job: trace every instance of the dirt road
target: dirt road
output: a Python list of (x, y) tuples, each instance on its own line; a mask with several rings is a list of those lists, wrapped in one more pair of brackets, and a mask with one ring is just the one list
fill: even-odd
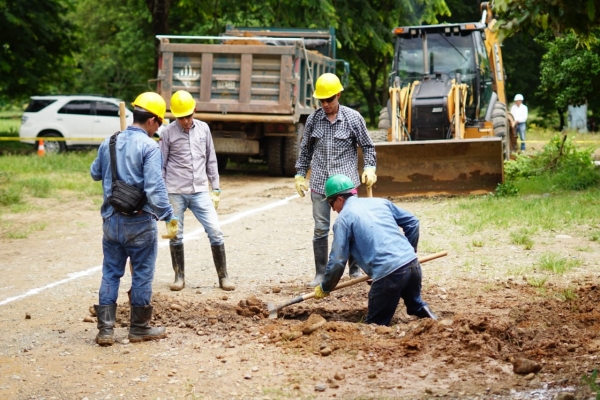
[[(101, 225), (98, 200), (67, 192), (58, 199), (37, 199), (29, 213), (1, 216), (3, 222), (46, 223), (46, 228), (21, 239), (0, 239), (0, 399), (184, 399), (377, 398), (507, 398), (550, 399), (559, 392), (567, 392), (579, 398), (590, 398), (589, 387), (581, 386), (581, 377), (600, 365), (600, 327), (597, 253), (600, 246), (586, 237), (585, 227), (579, 232), (537, 232), (535, 248), (526, 250), (510, 244), (508, 232), (480, 232), (474, 237), (467, 236), (454, 223), (448, 210), (454, 199), (438, 199), (398, 203), (421, 218), (421, 256), (446, 249), (450, 256), (424, 264), (424, 298), (443, 319), (439, 322), (412, 319), (399, 307), (392, 327), (376, 327), (361, 323), (366, 311), (368, 286), (363, 284), (337, 292), (321, 302), (309, 301), (284, 309), (276, 321), (265, 318), (266, 302), (282, 303), (304, 292), (303, 283), (313, 278), (311, 201), (295, 196), (293, 180), (231, 173), (222, 176), (222, 200), (218, 211), (225, 233), (229, 272), (238, 289), (230, 293), (219, 290), (207, 237), (192, 215), (186, 216), (186, 288), (178, 293), (168, 291), (173, 278), (167, 241), (161, 240), (154, 287), (155, 324), (168, 327), (168, 339), (130, 345), (127, 339), (129, 277), (125, 277), (120, 292), (115, 346), (102, 348), (93, 343), (97, 330), (89, 308), (97, 302), (101, 271)], [(542, 289), (528, 284), (537, 256), (550, 249), (582, 260), (582, 266), (561, 276), (551, 277)], [(528, 372), (515, 374), (512, 362), (520, 363), (523, 357), (535, 363)], [(483, 247), (471, 244), (483, 240)]]

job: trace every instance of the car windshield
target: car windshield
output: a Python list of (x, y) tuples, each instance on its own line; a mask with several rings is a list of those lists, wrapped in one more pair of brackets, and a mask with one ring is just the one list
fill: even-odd
[[(474, 47), (471, 35), (448, 35), (438, 32), (428, 32), (419, 36), (398, 38), (398, 74), (402, 81), (410, 82), (422, 79), (425, 74), (446, 73), (450, 78), (454, 78), (460, 72), (463, 82), (474, 79), (475, 59), (473, 52)], [(427, 58), (423, 55), (425, 43), (427, 47)]]
[(56, 101), (56, 99), (31, 99), (31, 100), (24, 112), (38, 112), (42, 110), (48, 106)]

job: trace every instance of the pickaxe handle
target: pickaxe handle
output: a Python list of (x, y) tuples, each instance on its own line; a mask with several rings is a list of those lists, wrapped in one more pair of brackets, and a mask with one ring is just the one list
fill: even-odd
[[(269, 310), (270, 314), (274, 314), (276, 319), (277, 312), (281, 309), (290, 305), (296, 304), (312, 298), (314, 297), (314, 290), (313, 292), (298, 296), (283, 304), (282, 304), (271, 310)], [(364, 275), (358, 278), (338, 284), (332, 291), (334, 291), (345, 288), (370, 279), (370, 276)], [(422, 263), (446, 256), (448, 253), (447, 251), (444, 251), (436, 253), (423, 257), (419, 257), (419, 263)]]

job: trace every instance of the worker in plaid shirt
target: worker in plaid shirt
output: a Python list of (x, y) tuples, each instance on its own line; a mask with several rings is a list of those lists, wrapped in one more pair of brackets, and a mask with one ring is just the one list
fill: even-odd
[[(364, 119), (357, 111), (339, 104), (339, 100), (343, 87), (338, 77), (331, 73), (325, 73), (318, 78), (313, 96), (319, 100), (322, 107), (313, 112), (307, 119), (299, 156), (296, 165), (295, 185), (299, 195), (303, 197), (308, 189), (305, 178), (309, 169), (311, 170), (310, 181), (311, 198), (313, 206), (313, 216), (315, 223), (313, 241), (316, 275), (313, 281), (306, 285), (313, 288), (322, 282), (329, 255), (328, 248), (328, 239), (330, 228), (331, 209), (325, 199), (325, 184), (328, 177), (337, 174), (342, 174), (350, 177), (356, 188), (360, 185), (358, 169), (358, 145), (362, 148), (364, 160), (364, 169), (361, 182), (370, 187), (376, 182), (376, 154), (373, 142), (368, 133)], [(363, 274), (352, 257), (349, 261), (350, 278), (356, 278)]]

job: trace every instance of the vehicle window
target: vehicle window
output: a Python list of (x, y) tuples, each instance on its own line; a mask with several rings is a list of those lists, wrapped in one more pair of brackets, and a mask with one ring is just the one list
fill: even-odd
[(85, 100), (73, 100), (64, 105), (58, 112), (60, 114), (70, 114), (87, 115), (91, 115), (91, 101)]
[(115, 104), (109, 102), (101, 101), (97, 101), (96, 104), (96, 115), (103, 116), (119, 117), (119, 107)]
[(403, 81), (409, 82), (416, 79), (421, 79), (424, 74), (423, 43), (421, 37), (417, 36), (418, 37), (404, 38), (398, 38), (398, 74)]
[(48, 106), (56, 101), (56, 99), (32, 99), (30, 103), (28, 105), (24, 112), (38, 112), (42, 110)]

